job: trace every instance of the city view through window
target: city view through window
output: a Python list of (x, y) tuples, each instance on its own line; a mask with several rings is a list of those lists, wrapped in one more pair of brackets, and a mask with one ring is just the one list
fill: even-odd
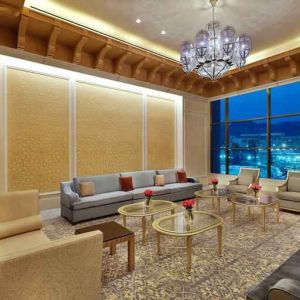
[(300, 170), (300, 82), (297, 82), (268, 89), (252, 92), (212, 102), (211, 105), (211, 172), (235, 175), (238, 174), (240, 167), (259, 167), (261, 170), (261, 177), (279, 179), (285, 179), (288, 170)]

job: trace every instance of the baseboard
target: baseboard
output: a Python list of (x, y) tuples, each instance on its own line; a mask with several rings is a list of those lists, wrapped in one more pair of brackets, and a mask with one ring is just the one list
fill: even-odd
[(57, 193), (45, 194), (41, 194), (40, 197), (40, 209), (43, 210), (57, 208), (61, 207), (60, 206), (60, 195), (58, 191)]

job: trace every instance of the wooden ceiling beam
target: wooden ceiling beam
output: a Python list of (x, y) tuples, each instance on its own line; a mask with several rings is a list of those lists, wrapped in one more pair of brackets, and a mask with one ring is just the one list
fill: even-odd
[(86, 44), (88, 41), (88, 32), (86, 31), (84, 31), (82, 36), (81, 36), (74, 49), (73, 54), (73, 63), (78, 64), (82, 61), (81, 60), (83, 49)]
[(177, 71), (178, 71), (178, 68), (173, 68), (167, 72), (163, 75), (162, 85), (167, 86), (168, 86), (170, 79), (171, 76)]
[(17, 48), (21, 50), (24, 50), (26, 45), (26, 33), (29, 21), (29, 15), (24, 13), (26, 12), (23, 9), (23, 13), (21, 17), (19, 25), (18, 32)]
[(19, 17), (20, 13), (21, 13), (19, 8), (18, 10), (18, 8), (3, 2), (4, 1), (0, 1), (0, 16), (8, 16)]
[(177, 89), (181, 87), (184, 79), (186, 76), (187, 78), (187, 74), (183, 72), (182, 71), (181, 75), (179, 75), (175, 81), (174, 86), (175, 89)]
[(122, 70), (126, 60), (131, 54), (131, 52), (129, 51), (127, 51), (120, 56), (120, 57), (115, 60), (114, 67), (114, 72), (118, 74), (121, 74)]
[(192, 79), (188, 81), (185, 89), (186, 92), (191, 92), (193, 88), (195, 83), (199, 80), (200, 80), (200, 77), (196, 78), (198, 77), (194, 78), (192, 78)]
[(267, 63), (262, 66), (267, 69), (269, 76), (270, 81), (276, 81), (276, 71), (274, 67), (269, 63)]
[(238, 90), (242, 89), (241, 88), (241, 82), (239, 78), (233, 75), (229, 75), (229, 79), (231, 79), (233, 81), (235, 89)]
[(257, 77), (254, 72), (249, 69), (246, 69), (245, 72), (250, 78), (251, 86), (253, 87), (257, 85), (258, 84)]
[(223, 93), (226, 93), (226, 89), (227, 91), (226, 87), (226, 83), (221, 80), (218, 80), (217, 82), (219, 85), (221, 89), (222, 94)]
[(105, 57), (107, 54), (112, 48), (111, 41), (112, 40), (108, 39), (105, 46), (99, 51), (97, 55), (96, 60), (95, 68), (98, 69), (103, 69), (104, 65), (104, 61)]
[(286, 62), (288, 62), (290, 70), (291, 77), (292, 76), (298, 76), (299, 74), (299, 72), (297, 64), (295, 60), (290, 56), (286, 56), (285, 59)]
[(149, 61), (149, 59), (150, 58), (147, 57), (143, 58), (132, 67), (132, 78), (136, 78), (135, 79), (139, 77), (141, 73), (143, 65)]
[(47, 56), (48, 57), (53, 57), (55, 55), (57, 40), (58, 37), (61, 32), (61, 28), (57, 27), (59, 26), (54, 26), (51, 33), (48, 41)]
[(163, 62), (159, 64), (150, 70), (150, 72), (148, 76), (148, 80), (151, 82), (155, 81), (157, 73), (161, 68), (165, 66), (165, 63)]

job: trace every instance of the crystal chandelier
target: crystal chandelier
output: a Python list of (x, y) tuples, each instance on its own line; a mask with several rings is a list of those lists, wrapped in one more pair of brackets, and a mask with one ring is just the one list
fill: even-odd
[(232, 66), (241, 67), (245, 65), (247, 57), (251, 51), (251, 39), (249, 35), (243, 34), (237, 37), (235, 30), (232, 26), (227, 26), (222, 29), (221, 24), (217, 21), (215, 21), (215, 7), (218, 0), (209, 0), (213, 11), (213, 20), (207, 26), (207, 30), (202, 30), (197, 33), (194, 44), (185, 40), (181, 47), (181, 54), (180, 59), (184, 72), (189, 73), (195, 70), (199, 76), (209, 78), (213, 81), (228, 71)]

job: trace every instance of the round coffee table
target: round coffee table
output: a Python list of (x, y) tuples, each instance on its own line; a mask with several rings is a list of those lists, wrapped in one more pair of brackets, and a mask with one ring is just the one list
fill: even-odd
[(227, 190), (226, 187), (221, 187), (214, 190), (213, 187), (207, 187), (200, 191), (198, 191), (194, 193), (196, 197), (196, 205), (197, 211), (199, 208), (199, 201), (202, 199), (211, 199), (213, 208), (215, 208), (215, 200), (217, 200), (217, 214), (220, 215), (221, 198), (222, 199), (227, 199), (234, 194), (234, 193)]
[(126, 218), (129, 217), (134, 217), (141, 218), (142, 222), (142, 238), (143, 244), (145, 243), (146, 239), (146, 217), (151, 217), (152, 223), (154, 220), (154, 215), (165, 212), (171, 211), (172, 215), (176, 212), (177, 204), (170, 201), (165, 200), (161, 200), (153, 199), (155, 200), (151, 200), (151, 202), (150, 207), (146, 207), (145, 203), (143, 202), (132, 204), (127, 205), (123, 206), (118, 209), (118, 213), (123, 216), (123, 226), (126, 227)]
[(256, 207), (261, 209), (261, 214), (262, 220), (263, 230), (264, 232), (266, 227), (265, 220), (265, 213), (267, 208), (274, 208), (276, 215), (277, 223), (279, 223), (280, 222), (279, 217), (280, 206), (279, 201), (276, 197), (275, 195), (262, 195), (257, 198), (255, 196), (249, 195), (238, 194), (234, 194), (234, 195), (230, 197), (230, 199), (232, 203), (233, 219), (233, 223), (235, 223), (236, 211), (236, 206), (243, 206), (247, 208), (248, 210), (248, 215), (250, 218), (251, 214), (251, 208)]
[(198, 234), (202, 233), (208, 230), (217, 228), (217, 234), (218, 248), (217, 250), (219, 257), (222, 253), (222, 231), (223, 219), (220, 217), (214, 214), (202, 211), (193, 211), (194, 218), (191, 224), (188, 223), (185, 217), (185, 213), (183, 212), (175, 214), (170, 216), (162, 217), (158, 219), (153, 222), (152, 226), (157, 233), (157, 251), (159, 255), (161, 254), (160, 247), (160, 240), (161, 235), (167, 235), (171, 236), (182, 237), (186, 239), (187, 253), (187, 271), (190, 272), (191, 271), (192, 257), (192, 236)]

